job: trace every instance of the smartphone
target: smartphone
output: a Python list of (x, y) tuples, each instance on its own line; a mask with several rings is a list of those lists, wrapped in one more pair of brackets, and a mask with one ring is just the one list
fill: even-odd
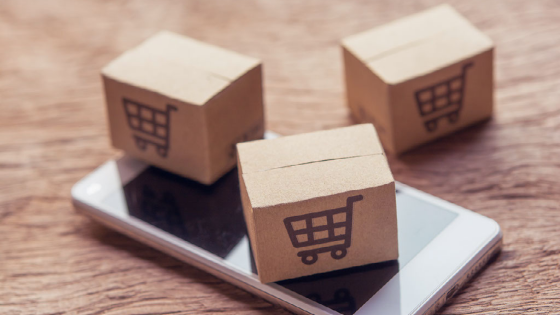
[(117, 160), (108, 161), (76, 184), (72, 190), (73, 201), (77, 209), (103, 224), (199, 268), (296, 313), (309, 314), (431, 314), (444, 305), (446, 301), (501, 249), (502, 235), (499, 225), (493, 220), (399, 183), (396, 185), (399, 249), (399, 259), (268, 284), (259, 282), (244, 221), (240, 197), (237, 170), (233, 170), (211, 186), (206, 186), (148, 165), (125, 155)]

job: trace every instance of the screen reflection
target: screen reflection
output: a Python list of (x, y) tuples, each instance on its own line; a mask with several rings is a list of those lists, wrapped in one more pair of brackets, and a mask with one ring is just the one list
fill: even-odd
[(220, 257), (224, 258), (245, 235), (246, 231), (242, 210), (236, 170), (231, 171), (210, 187), (175, 175), (154, 167), (149, 167), (124, 187), (124, 194), (130, 215), (142, 220)]

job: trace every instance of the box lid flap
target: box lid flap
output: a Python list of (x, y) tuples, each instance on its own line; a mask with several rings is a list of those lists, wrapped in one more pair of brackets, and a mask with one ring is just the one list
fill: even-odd
[(164, 31), (148, 39), (135, 48), (128, 51), (107, 65), (101, 72), (105, 75), (116, 80), (159, 92), (173, 98), (196, 105), (201, 105), (218, 93), (230, 83), (260, 64), (259, 60), (173, 33)]
[(103, 70), (103, 74), (115, 80), (129, 84), (164, 95), (173, 99), (195, 105), (203, 105), (217, 93), (229, 85), (229, 81), (204, 71), (192, 68), (186, 68), (163, 58), (146, 58), (146, 56), (132, 52), (128, 52), (120, 56), (118, 60), (110, 64)]
[(371, 155), (384, 154), (383, 150), (372, 124), (362, 124), (348, 127), (284, 137), (270, 140), (260, 140), (237, 144), (240, 159), (241, 171), (244, 174), (264, 171), (291, 166), (299, 165), (331, 160)]
[(264, 208), (272, 206), (297, 202), (334, 195), (351, 191), (357, 191), (389, 184), (394, 181), (386, 159), (384, 155), (367, 155), (352, 158), (331, 160), (322, 162), (283, 168), (273, 169), (266, 172), (257, 172), (242, 175), (253, 209)]
[(343, 40), (343, 46), (360, 59), (373, 71), (389, 84), (394, 84), (423, 75), (485, 51), (493, 47), (491, 39), (476, 28), (469, 21), (448, 5), (441, 5), (349, 37)]

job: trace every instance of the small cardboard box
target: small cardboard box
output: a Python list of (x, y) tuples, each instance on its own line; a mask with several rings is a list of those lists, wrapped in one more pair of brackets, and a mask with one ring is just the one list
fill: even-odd
[(395, 259), (398, 257), (396, 203), (394, 180), (375, 130), (370, 123), (356, 126), (285, 137), (271, 140), (262, 140), (238, 144), (238, 167), (243, 208), (259, 278), (265, 283)]
[(125, 53), (102, 69), (111, 139), (113, 146), (151, 164), (205, 184), (211, 184), (234, 167), (236, 163), (235, 143), (242, 141), (260, 139), (264, 133), (264, 120), (261, 64), (259, 60), (248, 57), (169, 32), (160, 32), (137, 47)]
[(493, 97), (493, 42), (449, 5), (442, 5), (344, 39), (342, 43), (348, 104), (356, 121), (374, 123), (385, 150), (397, 154), (465, 127), (474, 123), (488, 118), (492, 115)]

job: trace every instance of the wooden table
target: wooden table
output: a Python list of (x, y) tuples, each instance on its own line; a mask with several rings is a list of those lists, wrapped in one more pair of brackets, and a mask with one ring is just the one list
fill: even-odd
[[(285, 311), (201, 271), (110, 230), (75, 212), (71, 204), (70, 187), (100, 164), (118, 154), (109, 144), (99, 71), (104, 64), (160, 29), (169, 29), (264, 60), (268, 128), (285, 135), (351, 124), (344, 98), (339, 40), (343, 37), (435, 5), (441, 1), (298, 1), (54, 1), (4, 1), (0, 6), (0, 314), (124, 314), (171, 313), (281, 313)], [(497, 220), (504, 231), (505, 248), (497, 260), (486, 268), (440, 312), (447, 314), (536, 314), (560, 312), (560, 209), (560, 144), (560, 5), (554, 1), (513, 1), (467, 0), (450, 2), (496, 42), (496, 102), (494, 119), (389, 161), (397, 180)]]

